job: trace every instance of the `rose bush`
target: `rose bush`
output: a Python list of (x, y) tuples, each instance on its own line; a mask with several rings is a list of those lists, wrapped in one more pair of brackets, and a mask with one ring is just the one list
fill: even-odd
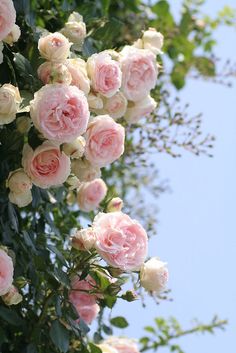
[[(195, 55), (193, 47), (210, 36), (189, 7), (179, 26), (175, 23), (165, 1), (159, 1), (153, 6), (141, 1), (70, 1), (34, 0), (14, 1), (15, 11), (12, 0), (2, 0), (0, 4), (0, 239), (0, 351), (26, 353), (100, 353), (135, 353), (169, 345), (172, 336), (184, 332), (175, 321), (169, 323), (160, 317), (155, 320), (157, 327), (149, 327), (149, 334), (153, 333), (154, 338), (146, 336), (138, 342), (129, 338), (113, 336), (112, 327), (126, 328), (129, 322), (123, 317), (113, 317), (115, 310), (110, 311), (123, 300), (131, 302), (150, 294), (158, 302), (168, 297), (167, 281), (168, 275), (166, 264), (156, 258), (148, 259), (148, 238), (153, 234), (156, 210), (149, 199), (148, 205), (139, 197), (150, 190), (155, 201), (162, 187), (153, 184), (154, 169), (148, 158), (150, 150), (164, 151), (174, 155), (171, 144), (180, 146), (178, 128), (186, 126), (188, 137), (194, 120), (187, 120), (170, 105), (166, 81), (171, 81), (176, 88), (181, 88), (188, 72), (192, 67), (206, 73), (215, 74), (212, 59)], [(204, 149), (209, 142), (207, 138), (197, 143), (188, 138), (185, 147), (197, 154)], [(224, 326), (224, 322), (215, 320), (209, 326), (192, 329), (205, 331)], [(169, 58), (170, 77), (165, 70), (166, 54)], [(176, 130), (173, 138), (169, 131), (172, 127)], [(170, 346), (174, 352), (177, 346)]]

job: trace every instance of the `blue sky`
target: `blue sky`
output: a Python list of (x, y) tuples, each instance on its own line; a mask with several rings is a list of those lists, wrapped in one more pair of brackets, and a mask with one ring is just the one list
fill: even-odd
[[(138, 338), (143, 334), (142, 328), (146, 325), (152, 323), (154, 316), (176, 316), (186, 329), (191, 323), (191, 319), (197, 318), (203, 322), (209, 320), (217, 313), (220, 317), (229, 319), (229, 324), (225, 332), (218, 331), (215, 336), (207, 335), (201, 335), (186, 337), (180, 341), (186, 353), (235, 353), (236, 320), (235, 315), (236, 284), (235, 278), (236, 238), (235, 226), (236, 174), (236, 94), (235, 85), (232, 89), (200, 81), (190, 80), (185, 89), (181, 91), (182, 101), (190, 103), (190, 113), (204, 112), (203, 127), (204, 131), (214, 134), (217, 138), (214, 150), (214, 158), (197, 157), (184, 153), (182, 159), (173, 159), (166, 155), (157, 155), (156, 162), (163, 178), (168, 178), (173, 192), (162, 196), (158, 202), (160, 207), (158, 236), (151, 240), (150, 249), (150, 256), (159, 256), (169, 264), (170, 276), (169, 286), (172, 290), (173, 302), (164, 302), (157, 306), (149, 299), (146, 310), (142, 309), (141, 304), (137, 302), (131, 304), (121, 303), (115, 310), (113, 315), (123, 315), (129, 318), (130, 328), (120, 331), (120, 334)], [(218, 42), (217, 51), (218, 56), (236, 61), (236, 29), (222, 28), (216, 32), (216, 37)], [(213, 14), (225, 4), (236, 7), (235, 0), (207, 0), (204, 8), (207, 13)], [(170, 2), (177, 13), (181, 0)]]

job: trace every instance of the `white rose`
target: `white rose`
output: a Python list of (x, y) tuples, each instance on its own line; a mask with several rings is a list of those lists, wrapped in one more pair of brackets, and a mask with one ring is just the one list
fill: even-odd
[(54, 32), (56, 33), (51, 33), (47, 35), (43, 36), (39, 39), (38, 46), (39, 51), (42, 57), (50, 61), (57, 62), (64, 62), (68, 57), (70, 53), (70, 50), (71, 44), (66, 37), (62, 34), (58, 32)]
[(4, 47), (2, 42), (0, 40), (0, 65), (3, 61), (3, 49)]
[(80, 159), (76, 159), (78, 160), (73, 160), (71, 166), (72, 173), (73, 173), (78, 177), (81, 182), (91, 181), (97, 178), (100, 178), (101, 176), (101, 172), (100, 168), (92, 165), (89, 161)]
[(72, 240), (72, 247), (78, 250), (86, 250), (88, 251), (94, 248), (96, 240), (96, 235), (93, 229), (94, 228), (86, 228), (88, 229), (77, 230), (75, 234), (73, 235)]
[(67, 22), (66, 22), (64, 27), (61, 31), (70, 41), (71, 42), (77, 45), (77, 49), (79, 49), (82, 47), (84, 40), (86, 36), (86, 26), (84, 22), (83, 21), (83, 17), (74, 11), (69, 17)]
[(112, 348), (109, 344), (103, 343), (98, 345), (97, 346), (101, 349), (102, 353), (118, 353), (118, 350), (113, 347)]
[(71, 157), (73, 159), (81, 158), (84, 155), (86, 142), (84, 138), (81, 136), (80, 136), (77, 138), (72, 142), (63, 144), (63, 150), (66, 155)]
[(11, 192), (9, 194), (9, 198), (10, 202), (15, 204), (19, 207), (24, 207), (31, 203), (32, 201), (32, 195), (31, 190), (26, 191), (21, 193), (17, 193)]
[(0, 89), (0, 125), (7, 124), (11, 123), (16, 117), (17, 111), (18, 111), (21, 100), (20, 94), (18, 88), (10, 84), (4, 84)]
[(68, 59), (65, 63), (70, 73), (72, 78), (71, 85), (77, 86), (79, 89), (83, 91), (86, 95), (89, 93), (90, 89), (90, 81), (87, 74), (86, 63), (85, 61), (79, 58), (75, 58), (73, 59)]
[(137, 123), (141, 118), (149, 116), (152, 112), (156, 109), (157, 105), (156, 101), (150, 96), (148, 96), (143, 99), (137, 102), (129, 102), (128, 107), (124, 116), (125, 120), (129, 123), (131, 124), (133, 123)]
[(142, 265), (140, 272), (140, 280), (141, 286), (147, 290), (148, 291), (159, 293), (165, 290), (166, 285), (168, 280), (168, 270), (166, 266), (167, 264), (161, 261), (157, 258), (152, 258)]
[(120, 118), (124, 116), (126, 111), (128, 102), (123, 93), (119, 91), (113, 96), (109, 98), (103, 97), (103, 107), (101, 110), (97, 109), (95, 109), (96, 114), (100, 115), (104, 114), (108, 114), (110, 116), (114, 119), (116, 119)]
[(10, 172), (7, 180), (7, 187), (9, 187), (10, 191), (15, 193), (16, 194), (20, 194), (25, 192), (31, 190), (32, 186), (32, 183), (30, 179), (26, 173), (24, 172), (23, 168), (21, 168), (14, 171)]
[(10, 33), (5, 37), (3, 41), (10, 45), (13, 45), (13, 43), (17, 42), (19, 39), (21, 35), (21, 31), (18, 25), (15, 24), (12, 29)]
[(164, 41), (164, 37), (161, 33), (156, 31), (157, 30), (153, 28), (149, 28), (149, 30), (145, 31), (142, 38), (143, 43), (143, 47), (144, 49), (148, 49), (154, 53), (156, 55), (161, 54), (162, 52), (161, 50), (163, 46)]

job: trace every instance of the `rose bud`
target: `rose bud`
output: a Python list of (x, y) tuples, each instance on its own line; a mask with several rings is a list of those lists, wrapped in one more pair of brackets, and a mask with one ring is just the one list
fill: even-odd
[(99, 167), (93, 165), (88, 161), (85, 159), (73, 159), (72, 162), (71, 168), (73, 173), (78, 177), (81, 182), (87, 182), (101, 177), (101, 171)]
[(96, 239), (96, 235), (93, 229), (94, 228), (86, 228), (88, 229), (77, 230), (75, 234), (73, 235), (72, 240), (72, 247), (78, 250), (87, 251), (91, 250), (94, 247)]
[(83, 23), (83, 18), (79, 13), (75, 12), (73, 12), (69, 17), (64, 27), (61, 31), (70, 41), (71, 42), (77, 45), (77, 49), (79, 49), (82, 47), (84, 40), (86, 36), (86, 26), (84, 22)]
[(140, 283), (143, 288), (150, 292), (155, 292), (158, 294), (165, 290), (166, 285), (168, 280), (168, 270), (166, 267), (166, 263), (165, 263), (161, 261), (157, 258), (152, 258), (142, 265), (140, 272)]
[(18, 25), (15, 24), (12, 29), (10, 33), (5, 37), (3, 41), (8, 44), (12, 46), (13, 44), (14, 43), (18, 41), (20, 37), (21, 33), (21, 31)]
[(22, 134), (24, 134), (28, 132), (30, 130), (31, 126), (31, 119), (27, 116), (21, 116), (17, 118), (16, 123), (17, 130)]
[(112, 199), (111, 199), (108, 204), (107, 207), (107, 212), (112, 212), (121, 211), (121, 210), (123, 207), (123, 200), (121, 198), (117, 197), (116, 197)]
[(81, 158), (84, 155), (86, 142), (84, 138), (81, 136), (80, 136), (77, 138), (72, 142), (63, 144), (63, 150), (66, 155), (73, 159)]
[(22, 300), (22, 295), (21, 295), (16, 287), (12, 285), (9, 290), (2, 298), (5, 304), (10, 306), (11, 305), (15, 305), (19, 304)]

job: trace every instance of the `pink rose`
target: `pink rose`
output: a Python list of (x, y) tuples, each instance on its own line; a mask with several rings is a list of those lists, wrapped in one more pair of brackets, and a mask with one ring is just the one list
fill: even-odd
[(93, 119), (89, 125), (85, 136), (86, 140), (85, 155), (86, 159), (90, 161), (94, 165), (101, 167), (103, 167), (113, 162), (119, 158), (123, 154), (124, 150), (125, 132), (124, 128), (119, 124), (114, 121), (110, 116), (106, 115), (101, 115)]
[(26, 173), (31, 179), (34, 184), (42, 188), (48, 188), (51, 186), (57, 186), (65, 182), (68, 177), (70, 173), (70, 158), (64, 154), (65, 153), (60, 150), (59, 146), (54, 143), (49, 141), (45, 141), (45, 142), (34, 150), (27, 144), (23, 147), (23, 153), (22, 164)]
[(87, 304), (80, 304), (74, 307), (77, 310), (78, 314), (86, 324), (90, 325), (96, 318), (100, 310), (100, 308), (98, 304), (89, 299), (89, 297), (87, 297)]
[(149, 95), (143, 99), (137, 102), (132, 102), (130, 101), (128, 105), (127, 110), (124, 117), (127, 122), (131, 124), (134, 124), (144, 117), (147, 117), (156, 109), (157, 105), (156, 101)]
[(68, 59), (65, 64), (67, 65), (67, 69), (68, 69), (71, 75), (72, 79), (71, 85), (73, 85), (77, 87), (81, 90), (86, 94), (88, 94), (90, 90), (90, 81), (87, 74), (86, 66), (86, 62), (83, 60), (79, 58), (75, 58), (73, 59)]
[(112, 59), (111, 55), (105, 51), (98, 54), (94, 54), (88, 59), (87, 64), (87, 69), (89, 77), (90, 78), (92, 87), (94, 91), (99, 93), (106, 97), (110, 97), (114, 95), (119, 89), (121, 85), (121, 72), (120, 67), (118, 62)]
[(89, 110), (87, 100), (83, 92), (74, 86), (69, 86), (62, 84), (53, 84), (42, 87), (39, 91), (35, 93), (34, 98), (31, 102), (31, 108), (30, 113), (34, 124), (38, 130), (42, 133), (45, 138), (61, 143), (70, 142), (74, 141), (77, 137), (85, 132), (87, 127), (89, 116)]
[(97, 238), (96, 247), (97, 251), (106, 262), (112, 266), (124, 270), (138, 270), (143, 263), (147, 254), (148, 240), (146, 232), (142, 226), (137, 221), (133, 220), (127, 215), (121, 212), (114, 212), (110, 213), (99, 213), (95, 218), (93, 224), (94, 229), (97, 234)]
[(13, 280), (13, 270), (14, 272), (13, 263), (11, 257), (7, 255), (7, 253), (2, 249), (0, 249), (0, 296), (2, 296), (6, 294), (9, 290), (12, 284)]
[(39, 78), (45, 85), (51, 83), (57, 83), (66, 84), (70, 85), (72, 78), (70, 73), (68, 69), (64, 64), (58, 63), (49, 62), (45, 62), (39, 66), (37, 73)]
[(140, 353), (138, 349), (138, 347), (135, 341), (135, 340), (127, 338), (115, 337), (111, 337), (104, 341), (103, 342), (103, 343), (108, 345), (111, 347), (115, 348), (118, 352), (119, 353)]
[(89, 294), (88, 291), (93, 291), (96, 287), (96, 283), (91, 276), (88, 275), (85, 280), (80, 280), (79, 276), (75, 276), (72, 280), (71, 286), (72, 288), (69, 294), (69, 299), (75, 308), (78, 313), (79, 317), (81, 317), (87, 324), (91, 324), (91, 323), (96, 317), (100, 309), (98, 304), (96, 303), (97, 295)]
[(121, 60), (120, 58), (122, 73), (122, 84), (121, 89), (128, 100), (134, 101), (138, 101), (146, 96), (150, 93), (150, 90), (154, 88), (156, 84), (158, 72), (158, 68), (155, 55), (151, 51), (144, 49), (140, 49), (130, 46), (126, 46), (121, 53)]
[(58, 62), (64, 62), (68, 57), (70, 53), (70, 50), (71, 44), (67, 38), (62, 34), (58, 32), (54, 32), (56, 33), (51, 33), (40, 38), (38, 44), (38, 48), (42, 57), (49, 61)]
[(95, 179), (92, 181), (84, 183), (79, 187), (77, 195), (77, 199), (80, 209), (85, 212), (89, 212), (99, 207), (99, 205), (105, 197), (107, 192), (107, 187), (105, 183), (102, 179)]
[(14, 26), (16, 18), (16, 13), (13, 2), (12, 0), (1, 0), (0, 3), (0, 41), (4, 39), (11, 31)]
[(91, 107), (98, 115), (101, 114), (107, 114), (113, 118), (114, 119), (118, 119), (124, 116), (125, 113), (127, 108), (127, 100), (122, 92), (118, 91), (116, 94), (109, 98), (103, 97), (103, 101), (102, 108), (100, 109), (93, 109), (93, 107)]

